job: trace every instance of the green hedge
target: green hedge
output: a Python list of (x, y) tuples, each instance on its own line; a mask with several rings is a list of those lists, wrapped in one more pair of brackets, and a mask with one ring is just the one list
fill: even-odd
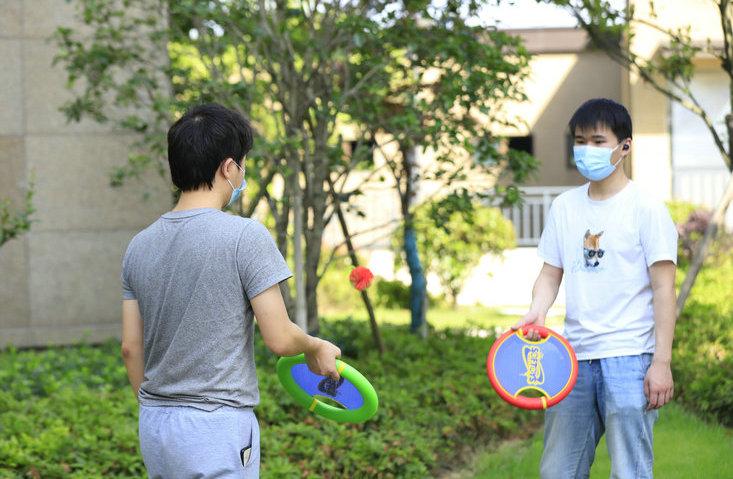
[[(378, 413), (364, 424), (347, 425), (321, 420), (297, 405), (281, 388), (274, 373), (276, 360), (258, 340), (256, 351), (262, 403), (256, 410), (262, 429), (262, 479), (289, 477), (316, 478), (350, 477), (417, 478), (433, 477), (442, 468), (460, 463), (462, 447), (532, 432), (542, 413), (523, 411), (506, 405), (491, 389), (485, 370), (486, 355), (494, 337), (478, 338), (451, 331), (435, 332), (424, 342), (405, 332), (405, 326), (382, 325), (382, 333), (388, 352), (381, 359), (374, 350), (366, 323), (347, 320), (322, 325), (323, 334), (342, 346), (347, 361), (368, 376), (379, 393), (380, 405)], [(0, 477), (86, 478), (117, 477), (140, 477), (144, 475), (137, 443), (137, 412), (120, 357), (118, 341), (102, 345), (47, 349), (40, 351), (17, 351), (11, 348), (0, 354)]]
[[(714, 258), (705, 265), (699, 274), (690, 296), (676, 327), (673, 360), (673, 372), (675, 379), (675, 394), (679, 401), (705, 418), (716, 421), (728, 426), (733, 426), (733, 281), (733, 253)], [(679, 270), (678, 280), (684, 277), (685, 270)]]
[[(733, 343), (733, 253), (733, 233), (722, 230), (712, 245), (709, 256), (698, 276), (675, 330), (672, 365), (675, 382), (675, 395), (678, 401), (705, 418), (729, 426), (733, 425)], [(677, 284), (681, 284), (687, 271), (692, 253), (702, 237), (709, 218), (705, 208), (679, 201), (666, 203), (679, 232)]]

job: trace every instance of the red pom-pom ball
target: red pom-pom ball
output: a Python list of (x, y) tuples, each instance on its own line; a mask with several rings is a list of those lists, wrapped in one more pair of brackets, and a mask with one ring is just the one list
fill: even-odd
[(349, 277), (350, 281), (355, 288), (360, 291), (364, 289), (369, 287), (374, 277), (373, 273), (367, 268), (362, 266), (356, 266), (351, 272)]

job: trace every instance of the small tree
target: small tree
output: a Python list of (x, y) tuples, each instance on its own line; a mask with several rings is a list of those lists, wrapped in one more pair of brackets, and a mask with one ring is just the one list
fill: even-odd
[[(414, 222), (414, 207), (430, 198), (420, 198), (424, 183), (433, 183), (436, 198), (461, 195), (460, 191), (470, 187), (472, 195), (487, 196), (493, 191), (509, 203), (518, 200), (517, 184), (523, 182), (536, 165), (534, 158), (521, 152), (500, 153), (497, 149), (498, 140), (492, 132), (497, 125), (513, 125), (512, 119), (503, 108), (506, 102), (526, 100), (520, 86), (528, 71), (529, 55), (518, 39), (480, 21), (478, 10), (485, 2), (473, 2), (469, 5), (451, 0), (441, 9), (427, 9), (421, 4), (406, 3), (404, 8), (385, 15), (383, 28), (377, 36), (365, 38), (362, 50), (367, 52), (385, 49), (391, 53), (388, 64), (376, 73), (368, 94), (350, 102), (346, 111), (362, 129), (362, 137), (374, 139), (386, 135), (390, 144), (378, 145), (398, 194), (402, 219), (402, 247), (412, 280), (410, 290), (411, 330), (418, 331), (423, 327), (426, 313), (426, 282)], [(491, 190), (500, 175), (506, 178), (504, 189)], [(433, 163), (429, 166), (420, 164), (419, 157), (426, 152)], [(472, 202), (463, 202), (463, 207), (472, 208)]]
[[(494, 148), (483, 121), (475, 121), (478, 114), (495, 121), (497, 99), (517, 99), (515, 83), (527, 60), (521, 47), (507, 35), (468, 26), (467, 17), (477, 18), (478, 2), (466, 10), (459, 1), (450, 0), (444, 9), (427, 2), (357, 1), (265, 1), (75, 0), (79, 16), (90, 32), (87, 36), (64, 27), (57, 31), (58, 60), (67, 68), (69, 82), (77, 96), (62, 108), (71, 121), (89, 117), (141, 135), (140, 147), (112, 177), (115, 184), (146, 173), (151, 167), (161, 173), (166, 171), (164, 133), (171, 121), (194, 104), (215, 101), (237, 108), (254, 121), (260, 134), (248, 163), (248, 206), (241, 214), (250, 215), (261, 201), (266, 203), (275, 221), (276, 240), (284, 257), (294, 257), (297, 308), (292, 317), (308, 321), (307, 330), (318, 329), (317, 285), (324, 271), (319, 269), (324, 228), (353, 192), (344, 192), (341, 182), (360, 161), (343, 157), (338, 132), (344, 123), (356, 124), (367, 132), (385, 131), (400, 141), (400, 151), (410, 152), (420, 145), (484, 153)], [(403, 203), (411, 205), (416, 173), (410, 160), (394, 170), (401, 179)], [(526, 163), (480, 154), (498, 172), (508, 169), (521, 176)], [(424, 82), (430, 69), (442, 71), (438, 81)], [(447, 174), (440, 167), (435, 174), (460, 179), (460, 173)], [(430, 20), (430, 28), (419, 27), (417, 19)], [(456, 161), (445, 153), (444, 165)]]
[(472, 204), (470, 208), (450, 200), (433, 203), (423, 205), (416, 211), (415, 229), (422, 262), (430, 272), (435, 273), (440, 280), (444, 292), (451, 302), (453, 308), (457, 308), (457, 298), (466, 280), (485, 254), (500, 254), (505, 250), (516, 246), (516, 234), (511, 222), (504, 217), (499, 209), (479, 203)]

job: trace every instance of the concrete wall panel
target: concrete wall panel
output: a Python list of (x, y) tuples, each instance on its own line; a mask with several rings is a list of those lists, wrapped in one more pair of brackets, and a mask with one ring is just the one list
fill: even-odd
[(95, 326), (120, 323), (121, 305), (121, 263), (126, 246), (136, 231), (127, 230), (105, 232), (95, 231), (54, 232), (33, 233), (30, 239), (30, 274), (29, 285), (33, 295), (30, 326), (35, 327)]
[(4, 347), (8, 341), (2, 328), (19, 328), (29, 326), (29, 294), (28, 287), (27, 250), (26, 235), (12, 240), (4, 244), (0, 249), (0, 348)]
[(2, 58), (2, 68), (0, 68), (0, 110), (0, 135), (19, 135), (23, 133), (24, 116), (23, 103), (23, 62), (22, 57), (23, 45), (20, 40), (0, 38), (0, 58)]
[(0, 38), (14, 37), (18, 37), (22, 35), (23, 27), (23, 0), (0, 0), (0, 12), (3, 12), (0, 16)]
[[(142, 228), (153, 221), (168, 208), (172, 206), (172, 202), (168, 180), (158, 177), (151, 171), (145, 182), (131, 180), (123, 187), (112, 188), (109, 184), (109, 175), (113, 167), (125, 164), (130, 145), (135, 138), (128, 135), (105, 134), (101, 135), (27, 136), (27, 155), (29, 166), (36, 173), (38, 189), (36, 200), (39, 221), (37, 231), (109, 230), (121, 228)], [(142, 199), (145, 193), (149, 194), (148, 200)]]

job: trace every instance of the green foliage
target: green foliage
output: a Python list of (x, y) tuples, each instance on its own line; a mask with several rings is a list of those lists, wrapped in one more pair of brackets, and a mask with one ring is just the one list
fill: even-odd
[[(349, 275), (353, 267), (350, 259), (347, 255), (334, 259), (325, 271), (318, 284), (318, 291), (319, 301), (324, 311), (352, 310), (356, 304), (358, 306), (363, 306), (362, 300), (360, 294), (349, 281)], [(376, 277), (375, 282), (380, 281)]]
[[(295, 403), (282, 389), (274, 372), (277, 358), (266, 350), (261, 341), (256, 341), (256, 357), (262, 402), (256, 409), (262, 431), (262, 479), (290, 477), (317, 478), (431, 478), (443, 467), (461, 462), (461, 446), (500, 439), (534, 430), (540, 415), (508, 406), (493, 391), (486, 377), (485, 358), (494, 336), (480, 338), (449, 330), (437, 331), (424, 341), (413, 337), (401, 326), (382, 326), (387, 352), (380, 359), (362, 322), (345, 320), (323, 325), (323, 334), (341, 346), (346, 360), (369, 378), (379, 394), (380, 408), (373, 418), (362, 424), (344, 425), (320, 419)], [(59, 478), (144, 477), (137, 439), (137, 405), (127, 381), (118, 342), (111, 341), (100, 346), (49, 348), (39, 351), (17, 351), (12, 347), (0, 353), (0, 379), (4, 385), (0, 393), (0, 478), (36, 477)]]
[[(516, 245), (516, 234), (511, 222), (504, 217), (498, 208), (488, 207), (461, 196), (450, 195), (441, 201), (422, 205), (415, 212), (414, 224), (422, 263), (427, 271), (435, 273), (440, 280), (444, 292), (454, 305), (458, 294), (470, 273), (478, 264), (482, 256), (489, 253), (498, 254)], [(402, 259), (398, 254), (398, 262)]]
[(673, 221), (676, 225), (683, 224), (693, 212), (700, 208), (700, 207), (689, 202), (676, 200), (665, 202)]
[(410, 293), (410, 287), (401, 281), (397, 280), (388, 281), (386, 280), (381, 280), (376, 283), (377, 295), (377, 305), (384, 308), (395, 309), (409, 309)]
[[(344, 180), (354, 169), (375, 168), (371, 147), (359, 144), (351, 157), (343, 153), (341, 135), (348, 131), (354, 138), (398, 140), (400, 153), (372, 175), (373, 179), (391, 172), (403, 199), (408, 197), (406, 185), (420, 172), (403, 173), (405, 149), (419, 146), (439, 153), (430, 175), (451, 188), (454, 180), (466, 180), (469, 170), (478, 169), (492, 177), (505, 173), (511, 184), (522, 181), (537, 163), (528, 156), (498, 154), (491, 131), (511, 123), (502, 108), (508, 102), (525, 100), (519, 86), (528, 72), (529, 56), (519, 39), (484, 23), (478, 8), (489, 0), (473, 1), (468, 8), (453, 0), (437, 8), (432, 2), (335, 1), (325, 9), (307, 2), (267, 2), (256, 0), (228, 2), (132, 0), (75, 0), (77, 19), (85, 25), (77, 30), (61, 27), (53, 36), (60, 51), (54, 60), (65, 68), (75, 96), (61, 108), (71, 122), (88, 117), (136, 134), (140, 140), (124, 164), (111, 172), (111, 184), (119, 185), (150, 170), (166, 171), (164, 134), (173, 119), (195, 104), (215, 101), (245, 113), (259, 133), (247, 163), (251, 187), (246, 193), (248, 217), (264, 198), (276, 221), (278, 247), (285, 252), (292, 238), (304, 238), (306, 304), (311, 328), (317, 330), (317, 287), (323, 231), (332, 214), (334, 192), (345, 199), (354, 197), (361, 186)], [(303, 231), (290, 232), (290, 217), (305, 217)], [(471, 168), (455, 164), (458, 150)], [(302, 205), (303, 212), (290, 211), (296, 205)]]
[(4, 385), (0, 393), (0, 478), (36, 477), (51, 478), (76, 477), (94, 478), (111, 477), (140, 477), (144, 473), (137, 444), (137, 404), (127, 383), (124, 367), (120, 359), (120, 343), (113, 341), (96, 347), (86, 345), (64, 348), (51, 348), (41, 351), (17, 351), (11, 347), (0, 354), (0, 380)]
[(714, 265), (708, 265), (701, 270), (686, 306), (676, 327), (673, 360), (673, 371), (676, 383), (675, 394), (683, 404), (707, 418), (718, 421), (729, 426), (733, 426), (733, 342), (733, 303), (730, 299), (733, 295), (733, 284), (730, 280), (733, 276), (733, 253), (730, 249), (728, 254)]
[[(522, 434), (524, 427), (534, 423), (539, 415), (513, 408), (499, 399), (486, 381), (485, 356), (493, 338), (466, 337), (462, 331), (439, 330), (422, 341), (394, 326), (381, 326), (387, 353), (380, 358), (359, 321), (339, 321), (324, 327), (324, 335), (352, 354), (345, 359), (368, 377), (379, 394), (380, 408), (372, 419), (363, 424), (343, 425), (319, 419), (298, 406), (280, 391), (273, 376), (266, 377), (262, 372), (274, 369), (276, 358), (268, 357), (265, 362), (259, 360), (263, 403), (257, 410), (263, 429), (263, 477), (293, 477), (322, 478), (353, 477), (416, 478), (433, 477), (440, 466), (460, 461), (461, 448), (474, 442), (500, 439), (512, 434)], [(274, 384), (264, 390), (263, 382)]]
[[(698, 276), (690, 297), (676, 326), (672, 367), (675, 379), (676, 395), (679, 401), (705, 417), (722, 422), (727, 425), (733, 425), (733, 399), (730, 394), (733, 386), (733, 305), (730, 300), (733, 292), (729, 278), (733, 277), (733, 233), (722, 231), (718, 235), (705, 264)], [(709, 220), (708, 212), (692, 204), (684, 202), (669, 202), (668, 207), (679, 232), (678, 249), (679, 264), (677, 273), (678, 284), (686, 273), (692, 253), (701, 239)]]
[(32, 202), (32, 198), (35, 192), (33, 189), (33, 181), (31, 181), (25, 197), (25, 204), (23, 210), (12, 212), (12, 205), (10, 199), (5, 199), (0, 202), (0, 247), (4, 244), (17, 236), (29, 231), (32, 221), (29, 217), (35, 212), (35, 208)]

